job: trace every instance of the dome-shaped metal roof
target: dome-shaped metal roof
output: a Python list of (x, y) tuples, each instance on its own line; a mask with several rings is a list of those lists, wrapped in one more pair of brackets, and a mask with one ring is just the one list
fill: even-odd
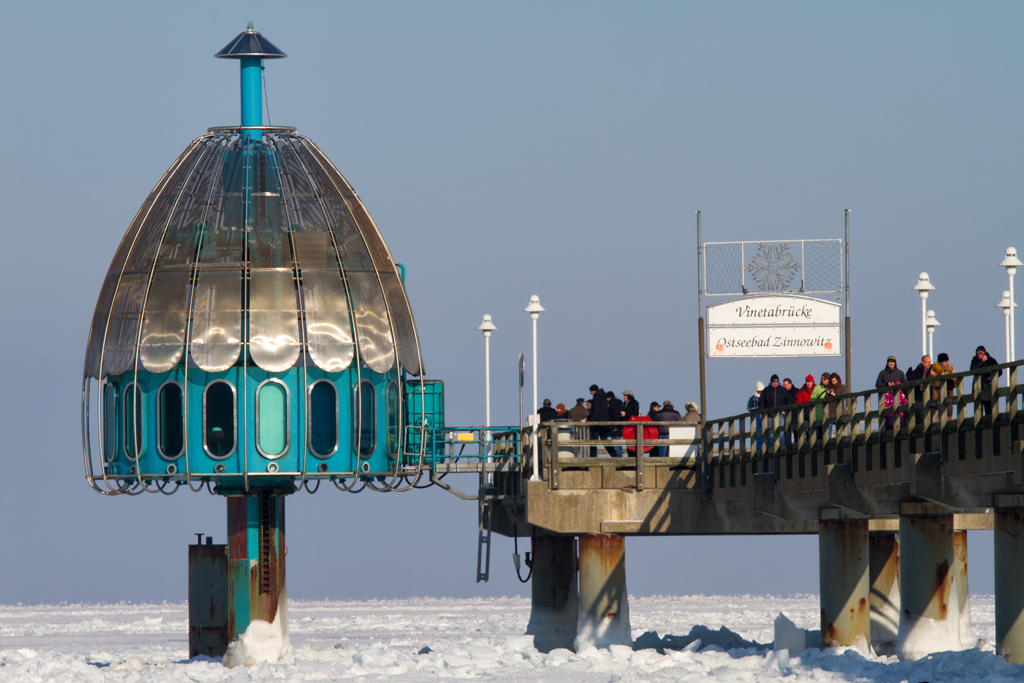
[(246, 135), (242, 128), (214, 128), (191, 144), (164, 175), (140, 209), (121, 242), (105, 278), (93, 318), (85, 364), (85, 376), (96, 379), (138, 368), (155, 373), (167, 372), (181, 362), (215, 373), (237, 364), (246, 345), (252, 362), (270, 373), (308, 362), (330, 373), (346, 369), (357, 355), (374, 372), (386, 372), (398, 364), (411, 375), (421, 375), (422, 364), (414, 321), (400, 274), (374, 222), (348, 182), (313, 142), (289, 128), (262, 128), (262, 138)]

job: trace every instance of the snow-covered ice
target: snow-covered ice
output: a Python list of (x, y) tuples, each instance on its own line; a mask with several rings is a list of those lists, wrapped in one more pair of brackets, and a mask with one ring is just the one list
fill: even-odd
[(210, 658), (187, 659), (187, 614), (185, 604), (137, 604), (0, 606), (0, 681), (89, 681), (226, 683), (234, 681), (430, 680), (444, 678), (483, 678), (496, 683), (650, 681), (874, 681), (887, 683), (1024, 681), (1024, 667), (1009, 664), (993, 653), (994, 619), (992, 596), (971, 596), (975, 635), (982, 639), (980, 648), (931, 655), (914, 662), (874, 656), (849, 648), (777, 652), (772, 649), (776, 616), (782, 613), (800, 629), (817, 629), (819, 616), (817, 595), (786, 597), (760, 596), (629, 596), (634, 647), (615, 645), (606, 650), (587, 648), (577, 654), (564, 649), (541, 654), (524, 633), (529, 614), (528, 598), (472, 599), (422, 599), (339, 602), (292, 601), (288, 606), (292, 655), (282, 663), (230, 669)]

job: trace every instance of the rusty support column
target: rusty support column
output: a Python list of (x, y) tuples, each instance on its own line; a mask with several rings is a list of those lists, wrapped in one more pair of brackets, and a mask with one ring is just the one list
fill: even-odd
[(994, 529), (996, 651), (1008, 661), (1015, 664), (1024, 663), (1024, 573), (1021, 569), (1024, 565), (1024, 509), (1003, 510), (997, 508), (995, 512)]
[(579, 593), (577, 579), (576, 539), (572, 536), (539, 536), (534, 539), (532, 548), (531, 611), (526, 633), (534, 636), (534, 645), (540, 652), (548, 652), (557, 648), (572, 649), (575, 643), (579, 613)]
[(954, 531), (954, 570), (959, 616), (959, 628), (961, 647), (966, 648), (974, 647), (977, 641), (972, 628), (969, 592), (967, 557), (967, 531)]
[(883, 531), (869, 533), (869, 557), (871, 625), (870, 635), (872, 648), (877, 655), (890, 655), (895, 652), (900, 616), (900, 586), (899, 543), (897, 533)]
[(931, 653), (943, 651), (956, 651), (961, 649), (959, 607), (955, 586), (954, 553), (954, 519), (952, 514), (915, 515), (900, 515), (900, 580), (901, 614), (896, 652), (901, 659), (917, 659)]
[(249, 495), (228, 497), (228, 636), (233, 645), (247, 630), (252, 622), (259, 621), (274, 624), (277, 619), (284, 643), (288, 642), (287, 604), (285, 578), (285, 497), (269, 491), (263, 491)]
[(866, 650), (870, 645), (869, 569), (868, 521), (830, 520), (819, 522), (819, 562), (821, 621), (821, 648), (837, 646), (856, 646)]
[(575, 650), (580, 651), (588, 644), (598, 647), (606, 647), (612, 644), (632, 645), (626, 585), (624, 537), (620, 535), (598, 534), (588, 534), (579, 536), (579, 578), (580, 608)]

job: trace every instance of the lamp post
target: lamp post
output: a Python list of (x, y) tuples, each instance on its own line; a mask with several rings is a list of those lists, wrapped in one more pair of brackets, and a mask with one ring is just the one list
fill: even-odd
[(486, 419), (485, 426), (487, 427), (485, 441), (487, 445), (487, 450), (488, 460), (490, 460), (491, 452), (491, 436), (490, 432), (491, 420), (490, 381), (490, 364), (489, 341), (492, 332), (498, 328), (493, 324), (491, 315), (484, 314), (481, 325), (476, 329), (482, 331), (485, 341), (485, 401)]
[(533, 471), (530, 481), (540, 481), (539, 469), (538, 426), (537, 422), (538, 400), (537, 373), (537, 322), (540, 312), (546, 310), (540, 305), (538, 295), (533, 295), (524, 311), (530, 314), (532, 321), (533, 365), (532, 371), (533, 409), (533, 414), (531, 419), (532, 429), (533, 459)]
[(928, 310), (926, 314), (926, 326), (928, 338), (927, 352), (934, 362), (933, 345), (933, 334), (936, 327), (942, 325), (935, 317), (934, 310)]
[(1017, 256), (1015, 247), (1008, 247), (1005, 252), (1005, 257), (999, 265), (1005, 268), (1009, 278), (1008, 303), (1009, 344), (1008, 346), (1007, 361), (1012, 363), (1015, 359), (1015, 316), (1014, 289), (1013, 282), (1017, 267), (1024, 264)]
[[(1006, 358), (1009, 359), (1011, 351), (1011, 319), (1012, 305), (1010, 299), (1010, 291), (1003, 291), (1001, 300), (996, 306), (1003, 311), (1005, 323), (1005, 330)], [(1007, 386), (1009, 386), (1009, 372), (1007, 375)]]
[(919, 274), (918, 283), (912, 288), (920, 293), (922, 309), (921, 329), (922, 337), (922, 355), (928, 354), (927, 335), (927, 308), (926, 303), (929, 293), (936, 288), (930, 283), (928, 274), (923, 272)]

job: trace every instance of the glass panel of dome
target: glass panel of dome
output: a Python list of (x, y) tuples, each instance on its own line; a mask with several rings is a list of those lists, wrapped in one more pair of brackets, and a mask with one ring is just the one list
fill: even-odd
[(200, 260), (201, 264), (240, 263), (244, 256), (244, 202), (246, 174), (248, 159), (246, 151), (237, 139), (229, 143), (222, 156), (221, 177), (218, 186), (213, 194), (202, 242)]
[(113, 299), (119, 278), (118, 275), (108, 275), (103, 281), (94, 313), (86, 356), (84, 372), (86, 376), (97, 380), (100, 376), (99, 369), (105, 334)]
[(380, 373), (386, 372), (394, 365), (395, 353), (389, 319), (380, 284), (374, 271), (345, 271), (352, 300), (360, 356), (370, 369)]
[(158, 446), (162, 455), (169, 458), (176, 458), (182, 453), (184, 440), (184, 421), (181, 386), (174, 382), (167, 382), (160, 389), (158, 395), (158, 414), (157, 418), (158, 432)]
[(212, 191), (219, 180), (222, 161), (219, 139), (211, 136), (206, 143), (207, 148), (205, 156), (197, 166), (167, 227), (160, 247), (157, 269), (190, 264), (195, 261), (197, 244), (208, 215)]
[(192, 172), (196, 164), (205, 155), (206, 145), (196, 144), (171, 175), (167, 182), (160, 188), (159, 193), (139, 232), (127, 263), (126, 270), (130, 272), (148, 272), (152, 267), (171, 213), (177, 204), (187, 181), (194, 177)]
[(279, 380), (268, 380), (260, 385), (257, 394), (257, 413), (256, 417), (257, 439), (258, 448), (262, 455), (272, 457), (279, 456), (287, 449), (289, 432), (288, 417), (288, 396), (286, 387)]
[(419, 376), (421, 372), (417, 341), (412, 317), (403, 288), (398, 275), (392, 272), (381, 272), (380, 277), (387, 300), (388, 307), (394, 324), (399, 361), (408, 374)]
[(339, 372), (348, 367), (355, 355), (351, 332), (351, 326), (346, 294), (339, 273), (335, 271), (311, 271), (303, 273), (303, 294), (307, 343), (310, 356), (316, 366), (328, 372)]
[(179, 363), (183, 353), (188, 303), (188, 285), (192, 275), (187, 271), (157, 271), (154, 275), (150, 289), (143, 318), (142, 335), (140, 346), (140, 361), (145, 369), (154, 373), (165, 373)]
[(134, 366), (135, 351), (138, 340), (139, 325), (148, 282), (148, 274), (125, 274), (115, 294), (107, 328), (103, 354), (103, 367), (105, 374), (120, 375)]
[(204, 446), (208, 454), (216, 458), (228, 457), (235, 449), (235, 434), (236, 412), (234, 387), (227, 382), (219, 380), (212, 383), (205, 389), (203, 400), (204, 405), (203, 420)]
[(135, 382), (127, 386), (123, 403), (124, 411), (123, 423), (124, 427), (124, 446), (127, 456), (132, 459), (136, 458), (138, 453), (144, 451), (145, 445), (143, 439), (144, 435), (143, 426), (144, 409), (142, 392)]
[(363, 380), (358, 385), (357, 400), (353, 403), (355, 423), (355, 433), (360, 455), (364, 456), (371, 455), (375, 449), (376, 425), (375, 389), (371, 382)]
[(255, 143), (251, 158), (251, 189), (249, 213), (249, 258), (252, 268), (266, 268), (293, 267), (289, 240), (283, 214), (283, 208), (276, 157), (269, 146), (262, 143)]
[(314, 383), (310, 391), (310, 406), (309, 410), (310, 430), (310, 448), (315, 455), (326, 457), (332, 454), (337, 446), (338, 413), (337, 406), (337, 390), (329, 380), (321, 380)]
[(200, 368), (209, 372), (217, 372), (225, 370), (232, 366), (238, 358), (241, 347), (241, 275), (239, 271), (206, 271), (200, 269), (193, 297), (192, 321), (190, 347), (192, 359)]
[(256, 365), (269, 372), (281, 372), (292, 366), (299, 357), (299, 332), (294, 279), (291, 270), (252, 270), (250, 285), (250, 352)]
[(398, 391), (396, 383), (390, 382), (387, 387), (385, 400), (386, 406), (386, 443), (387, 453), (391, 456), (397, 455), (399, 447), (399, 410)]
[(110, 384), (106, 384), (104, 388), (104, 394), (103, 415), (102, 419), (103, 425), (103, 449), (107, 460), (112, 461), (116, 459), (117, 451), (117, 435), (116, 428), (118, 415), (117, 410), (117, 391), (116, 387)]

